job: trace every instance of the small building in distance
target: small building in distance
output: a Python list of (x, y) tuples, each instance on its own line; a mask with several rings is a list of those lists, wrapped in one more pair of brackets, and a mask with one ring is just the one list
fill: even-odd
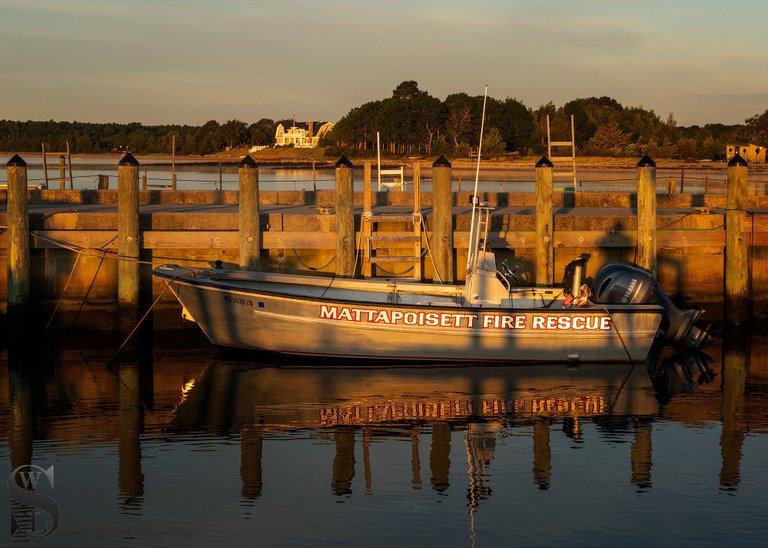
[(287, 129), (282, 124), (278, 124), (275, 135), (275, 146), (292, 146), (296, 148), (313, 148), (317, 147), (320, 139), (324, 134), (332, 130), (334, 124), (330, 122), (318, 122), (319, 128), (315, 133), (315, 123), (311, 120), (305, 123), (298, 123), (294, 121), (293, 125)]
[(752, 144), (726, 144), (726, 158), (729, 160), (734, 157), (737, 153), (745, 160), (749, 163), (766, 163), (766, 148)]

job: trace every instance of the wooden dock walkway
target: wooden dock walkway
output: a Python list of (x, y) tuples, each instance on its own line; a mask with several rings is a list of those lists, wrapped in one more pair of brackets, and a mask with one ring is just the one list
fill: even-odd
[[(749, 270), (749, 289), (755, 301), (768, 300), (768, 278), (762, 275), (768, 265), (768, 195), (745, 195), (737, 208), (728, 206), (725, 195), (655, 194), (651, 226), (640, 223), (639, 192), (568, 192), (550, 193), (551, 225), (541, 237), (541, 216), (537, 209), (537, 193), (485, 192), (479, 198), (494, 207), (487, 244), (496, 252), (500, 261), (509, 260), (524, 283), (533, 283), (542, 263), (556, 284), (566, 264), (576, 257), (588, 255), (587, 275), (594, 274), (603, 263), (618, 262), (640, 265), (647, 241), (653, 240), (651, 255), (657, 262), (656, 275), (669, 294), (682, 299), (722, 303), (725, 278), (727, 216), (738, 211), (740, 224), (737, 236), (751, 251), (737, 268)], [(133, 250), (130, 258), (120, 251), (121, 216), (118, 206), (120, 190), (44, 190), (28, 188), (26, 201), (29, 243), (29, 289), (32, 299), (48, 308), (56, 301), (57, 310), (114, 307), (116, 285), (125, 278), (116, 264), (129, 259), (141, 264), (129, 277), (135, 276), (146, 298), (158, 296), (164, 288), (152, 280), (151, 267), (164, 263), (241, 268), (243, 244), (242, 207), (238, 191), (137, 190), (134, 195), (136, 216), (135, 235), (127, 236)], [(303, 191), (260, 191), (256, 178), (257, 251), (262, 269), (281, 271), (312, 271), (340, 275), (334, 263), (338, 253), (336, 190)], [(400, 213), (412, 216), (414, 197), (411, 192), (371, 192), (368, 198), (360, 191), (351, 194), (355, 249), (364, 244), (361, 232), (366, 214)], [(410, 220), (378, 223), (379, 236), (411, 235), (414, 221), (422, 222), (422, 279), (433, 280), (435, 263), (428, 253), (436, 220), (432, 193), (420, 193), (420, 214)], [(469, 192), (451, 192), (449, 252), (456, 257), (453, 279), (463, 279), (471, 212)], [(10, 266), (0, 270), (0, 294), (11, 282), (9, 238), (0, 238), (0, 254)], [(10, 209), (9, 191), (0, 191), (0, 226), (9, 228)], [(378, 274), (388, 277), (409, 275), (408, 264), (391, 263)], [(178, 306), (169, 294), (161, 300), (171, 307)], [(398, 244), (391, 244), (390, 253), (397, 256)], [(552, 255), (541, 263), (543, 249)], [(543, 164), (536, 171), (552, 169)]]

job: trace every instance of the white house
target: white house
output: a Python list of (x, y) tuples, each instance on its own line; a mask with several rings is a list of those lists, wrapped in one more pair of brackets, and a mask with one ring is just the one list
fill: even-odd
[(296, 123), (286, 130), (282, 124), (277, 125), (275, 137), (275, 146), (293, 146), (296, 148), (312, 148), (317, 147), (320, 139), (324, 134), (332, 130), (334, 124), (330, 122), (322, 123), (317, 133), (314, 133), (314, 124), (311, 120), (306, 123)]

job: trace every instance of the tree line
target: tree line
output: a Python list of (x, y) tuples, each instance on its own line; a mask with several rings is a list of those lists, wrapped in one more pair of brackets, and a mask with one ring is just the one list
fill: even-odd
[[(501, 100), (488, 96), (482, 156), (490, 157), (503, 154), (538, 155), (547, 153), (547, 115), (551, 141), (571, 141), (571, 116), (577, 155), (637, 157), (647, 154), (654, 158), (673, 158), (682, 160), (721, 159), (725, 156), (725, 143), (751, 143), (768, 145), (768, 110), (735, 125), (711, 124), (680, 127), (671, 113), (664, 118), (644, 107), (625, 107), (611, 97), (595, 97), (575, 99), (559, 107), (551, 102), (533, 109), (512, 98)], [(416, 81), (406, 81), (396, 87), (389, 98), (366, 103), (353, 109), (338, 122), (325, 141), (339, 151), (365, 153), (375, 149), (377, 133), (382, 149), (394, 154), (448, 154), (454, 157), (465, 157), (478, 143), (482, 113), (483, 97), (459, 93), (448, 95), (443, 102), (419, 89)]]
[(201, 155), (217, 153), (230, 148), (259, 145), (273, 145), (277, 125), (281, 123), (287, 128), (292, 124), (291, 120), (273, 120), (265, 118), (251, 124), (236, 120), (230, 120), (221, 124), (213, 119), (200, 126), (182, 125), (146, 125), (136, 122), (126, 124), (42, 121), (20, 121), (0, 120), (0, 150), (11, 152), (39, 151), (44, 142), (48, 151), (64, 151), (68, 143), (73, 153), (95, 153), (131, 151), (144, 154), (170, 154), (173, 136), (176, 141), (176, 153), (184, 155)]
[[(551, 141), (565, 141), (571, 138), (571, 116), (574, 122), (577, 155), (637, 157), (647, 154), (654, 158), (673, 158), (682, 160), (719, 159), (724, 157), (726, 143), (768, 145), (768, 110), (746, 119), (743, 125), (710, 124), (680, 127), (671, 113), (664, 117), (642, 107), (625, 107), (611, 97), (578, 98), (559, 106), (551, 102), (533, 109), (514, 98), (498, 99), (487, 97), (483, 157), (545, 154), (547, 147), (547, 119), (549, 115)], [(388, 155), (447, 155), (454, 158), (469, 157), (477, 144), (481, 125), (483, 97), (454, 92), (441, 100), (420, 89), (416, 81), (404, 81), (396, 87), (389, 98), (367, 102), (350, 110), (321, 141), (329, 157), (345, 154), (357, 156), (375, 155), (378, 135), (381, 150)], [(169, 154), (173, 136), (176, 140), (176, 153), (184, 155), (202, 155), (216, 153), (230, 148), (274, 145), (276, 125), (291, 126), (293, 121), (264, 119), (249, 124), (235, 119), (222, 123), (212, 120), (200, 126), (65, 122), (0, 120), (0, 150), (11, 152), (40, 150), (42, 142), (51, 151), (63, 151), (68, 142), (73, 153), (90, 153), (131, 151), (146, 154)]]

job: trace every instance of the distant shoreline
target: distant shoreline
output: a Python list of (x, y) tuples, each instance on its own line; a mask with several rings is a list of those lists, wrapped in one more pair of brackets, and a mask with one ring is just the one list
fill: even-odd
[[(324, 156), (323, 151), (316, 149), (266, 149), (249, 155), (259, 164), (267, 166), (277, 166), (310, 168), (314, 164), (316, 168), (332, 168), (338, 159)], [(175, 156), (176, 165), (208, 165), (221, 163), (227, 165), (238, 164), (247, 153), (247, 148), (211, 155)], [(576, 157), (577, 168), (635, 169), (639, 158), (590, 157)], [(527, 170), (532, 169), (540, 157), (536, 156), (499, 158), (481, 160), (481, 169), (496, 169)], [(728, 164), (724, 161), (709, 161), (687, 162), (670, 159), (656, 159), (657, 167), (668, 169), (682, 168), (689, 169), (724, 169)], [(116, 163), (125, 155), (121, 153), (88, 153), (86, 154), (72, 154), (73, 165), (91, 160), (105, 161), (112, 160)], [(410, 165), (417, 161), (429, 167), (436, 157), (382, 158), (382, 165)], [(172, 165), (172, 155), (144, 155), (136, 153), (135, 157), (139, 162), (154, 165)], [(27, 151), (25, 152), (0, 152), (0, 157), (10, 157), (17, 153), (29, 163), (39, 164), (41, 155), (39, 151)], [(477, 160), (464, 158), (458, 159), (448, 158), (454, 167), (460, 169), (474, 168)], [(349, 159), (354, 164), (361, 167), (366, 159), (376, 163), (376, 157), (350, 155)], [(752, 164), (749, 169), (768, 170), (768, 164)]]

